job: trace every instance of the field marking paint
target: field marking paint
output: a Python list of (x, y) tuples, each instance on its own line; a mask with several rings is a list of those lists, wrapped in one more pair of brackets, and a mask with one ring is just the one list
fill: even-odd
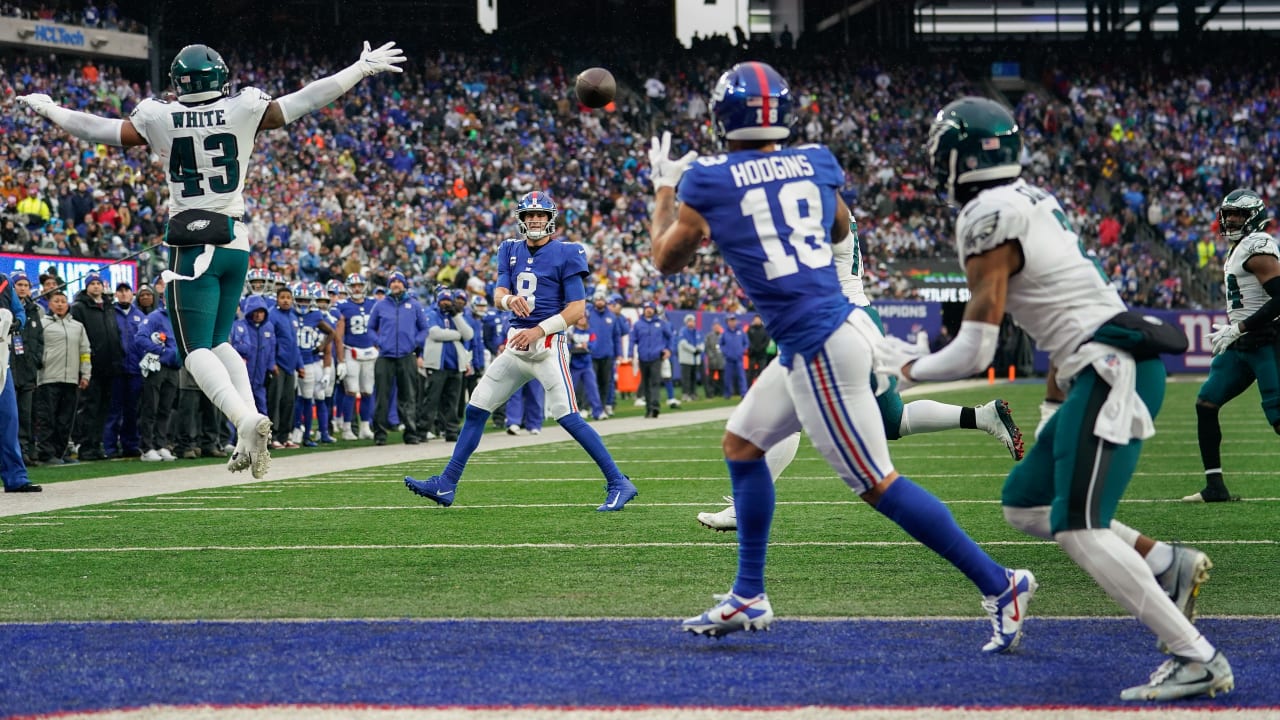
[[(697, 548), (717, 548), (736, 551), (737, 543), (720, 541), (698, 542), (604, 543), (448, 543), (392, 544), (293, 545), (239, 546), (213, 545), (56, 548), (0, 548), (0, 554), (78, 554), (205, 552), (210, 551), (234, 552), (368, 551), (441, 550), (589, 550)], [(794, 542), (772, 542), (770, 548), (894, 548), (899, 547), (922, 548), (916, 541), (798, 541)], [(1186, 544), (1198, 546), (1221, 545), (1279, 545), (1280, 540), (1192, 540)], [(1052, 541), (1032, 540), (1022, 541), (978, 541), (979, 546), (992, 547), (1009, 547), (1054, 546)]]

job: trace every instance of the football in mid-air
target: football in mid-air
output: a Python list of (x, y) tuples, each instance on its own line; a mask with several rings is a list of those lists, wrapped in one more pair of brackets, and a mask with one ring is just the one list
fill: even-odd
[(583, 71), (577, 76), (575, 88), (578, 99), (585, 106), (591, 108), (599, 108), (605, 106), (613, 100), (616, 92), (616, 83), (614, 77), (606, 68), (594, 67)]

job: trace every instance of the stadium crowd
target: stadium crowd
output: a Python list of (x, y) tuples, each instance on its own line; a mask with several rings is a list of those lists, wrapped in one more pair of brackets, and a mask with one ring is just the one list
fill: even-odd
[[(744, 329), (717, 325), (711, 337), (688, 336), (662, 319), (666, 311), (717, 311), (749, 318), (748, 302), (709, 242), (682, 274), (663, 278), (646, 255), (649, 190), (645, 153), (651, 130), (668, 127), (693, 148), (710, 149), (706, 89), (734, 49), (706, 40), (693, 51), (616, 50), (594, 60), (614, 68), (623, 88), (609, 108), (589, 113), (572, 99), (570, 66), (557, 55), (500, 56), (489, 47), (432, 53), (406, 74), (362, 84), (337, 104), (260, 138), (258, 172), (246, 187), (253, 267), (262, 273), (264, 320), (244, 319), (256, 336), (272, 314), (288, 314), (275, 290), (316, 304), (320, 288), (335, 308), (357, 274), (373, 301), (403, 293), (418, 306), (410, 353), (424, 356), (427, 328), (479, 322), (476, 344), (445, 353), (454, 368), (424, 368), (419, 380), (397, 381), (376, 421), (369, 392), (345, 402), (336, 355), (326, 355), (323, 399), (334, 397), (335, 430), (321, 426), (318, 438), (381, 435), (397, 420), (412, 441), (456, 435), (456, 413), (420, 407), (434, 370), (451, 369), (474, 378), (503, 322), (490, 307), (496, 244), (517, 234), (511, 207), (528, 190), (546, 190), (559, 202), (561, 235), (588, 248), (592, 270), (587, 293), (604, 306), (577, 355), (590, 355), (600, 401), (584, 390), (584, 414), (608, 416), (618, 387), (600, 363), (665, 361), (668, 401), (743, 392), (734, 357), (757, 369), (768, 339), (747, 342)], [(1223, 189), (1255, 182), (1268, 203), (1276, 201), (1277, 75), (1263, 65), (1184, 63), (1169, 59), (1136, 77), (1080, 63), (1046, 64), (1044, 92), (1026, 92), (1015, 110), (1027, 137), (1026, 174), (1062, 197), (1070, 221), (1127, 301), (1139, 306), (1185, 307), (1184, 282), (1217, 287), (1225, 247), (1217, 238), (1212, 215)], [(36, 433), (23, 443), (33, 459), (63, 459), (68, 439), (84, 459), (122, 453), (167, 457), (219, 454), (226, 442), (207, 402), (159, 347), (139, 354), (135, 347), (169, 334), (147, 323), (164, 304), (159, 283), (91, 291), (92, 283), (74, 282), (59, 315), (55, 278), (28, 277), (48, 330), (63, 332), (62, 344), (44, 342), (46, 368), (63, 363), (61, 375), (39, 369), (26, 385)], [(900, 65), (762, 48), (805, 97), (797, 137), (830, 145), (848, 172), (844, 196), (858, 219), (867, 289), (871, 297), (912, 298), (916, 289), (890, 272), (892, 261), (950, 258), (949, 209), (936, 202), (923, 151), (928, 113), (956, 95), (982, 91), (959, 63), (925, 59)], [(6, 252), (139, 260), (141, 278), (155, 278), (167, 259), (160, 238), (168, 210), (165, 185), (145, 147), (128, 151), (79, 143), (30, 114), (0, 116), (0, 244)], [(0, 87), (6, 98), (32, 91), (49, 92), (68, 107), (120, 117), (158, 89), (129, 80), (119, 67), (45, 55), (4, 56)], [(336, 61), (306, 51), (274, 57), (232, 47), (226, 55), (237, 83), (278, 95), (337, 69)], [(278, 356), (255, 372), (278, 420), (280, 446), (312, 441), (308, 416), (268, 380), (297, 364), (276, 341)], [(615, 344), (603, 321), (646, 323), (648, 305), (663, 326), (660, 342)], [(512, 407), (512, 432), (538, 430), (540, 414)], [(120, 435), (135, 413), (121, 399), (142, 403), (141, 427)], [(1190, 261), (1180, 264), (1152, 245), (1159, 242)], [(91, 352), (79, 352), (77, 323)], [(276, 339), (297, 333), (279, 324)]]

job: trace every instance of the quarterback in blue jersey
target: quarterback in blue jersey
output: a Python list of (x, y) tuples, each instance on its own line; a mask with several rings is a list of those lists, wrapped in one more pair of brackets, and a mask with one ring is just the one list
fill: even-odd
[(599, 511), (620, 511), (638, 492), (628, 477), (620, 471), (598, 435), (579, 414), (569, 370), (569, 346), (563, 332), (585, 314), (586, 298), (584, 278), (589, 274), (584, 247), (554, 239), (557, 206), (545, 192), (533, 191), (522, 196), (515, 207), (521, 239), (505, 240), (497, 253), (499, 276), (494, 292), (495, 304), (513, 315), (504, 351), (496, 357), (487, 373), (480, 379), (466, 407), (465, 420), (450, 461), (442, 473), (423, 480), (405, 477), (407, 488), (446, 507), (452, 504), (467, 461), (478, 445), (490, 414), (524, 384), (534, 379), (544, 387), (547, 408), (560, 425), (581, 444), (606, 476), (606, 498)]
[(670, 133), (654, 139), (649, 157), (656, 198), (652, 221), (653, 259), (662, 273), (675, 273), (685, 267), (708, 236), (718, 246), (779, 346), (779, 357), (761, 375), (728, 421), (723, 444), (737, 510), (739, 569), (731, 591), (711, 610), (683, 622), (683, 630), (716, 637), (739, 630), (767, 629), (774, 614), (764, 587), (764, 566), (775, 501), (774, 486), (764, 457), (766, 450), (801, 428), (846, 484), (872, 506), (965, 573), (981, 591), (995, 631), (984, 651), (1005, 652), (1019, 643), (1028, 602), (1036, 586), (1031, 572), (1007, 569), (992, 560), (959, 528), (946, 505), (894, 469), (871, 383), (873, 342), (880, 335), (872, 318), (845, 298), (833, 259), (833, 238), (848, 243), (850, 215), (838, 192), (845, 178), (830, 150), (818, 145), (779, 147), (789, 136), (793, 99), (785, 81), (770, 65), (745, 61), (722, 75), (713, 91), (711, 109), (716, 133), (729, 152), (699, 159), (694, 151), (672, 160)]
[[(348, 298), (337, 304), (336, 309), (340, 317), (337, 329), (341, 331), (345, 353), (342, 361), (346, 368), (344, 382), (345, 398), (343, 402), (343, 439), (373, 439), (372, 423), (374, 407), (372, 395), (374, 388), (374, 370), (378, 353), (374, 335), (369, 332), (369, 321), (376, 301), (366, 295), (367, 282), (362, 275), (354, 273), (347, 277), (346, 286)], [(354, 406), (356, 397), (360, 398), (358, 430)]]

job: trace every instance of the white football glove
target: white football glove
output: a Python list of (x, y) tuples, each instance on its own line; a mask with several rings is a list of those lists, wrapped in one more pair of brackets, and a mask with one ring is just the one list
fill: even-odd
[(661, 140), (655, 137), (651, 138), (651, 147), (649, 151), (649, 157), (651, 169), (651, 179), (656, 190), (662, 187), (676, 187), (684, 173), (699, 155), (694, 151), (690, 151), (680, 158), (674, 160), (670, 158), (672, 136), (669, 131), (664, 131)]
[(899, 389), (904, 389), (915, 383), (903, 374), (902, 368), (908, 363), (928, 354), (928, 348), (904, 341), (894, 336), (886, 336), (878, 339), (874, 347), (874, 372), (878, 375), (897, 377)]
[(27, 106), (30, 110), (43, 117), (48, 118), (51, 112), (57, 105), (48, 94), (38, 93), (17, 96), (16, 100)]
[(1209, 333), (1205, 338), (1210, 341), (1213, 355), (1219, 355), (1223, 352), (1243, 334), (1235, 323), (1225, 324), (1213, 324), (1214, 332)]
[(158, 372), (161, 368), (159, 355), (152, 353), (147, 353), (140, 359), (139, 368), (143, 377), (147, 377), (154, 372)]
[(333, 369), (329, 366), (323, 366), (320, 380), (322, 389), (327, 390), (333, 387)]
[(399, 73), (404, 71), (398, 65), (408, 60), (403, 54), (403, 50), (395, 46), (394, 41), (388, 42), (376, 49), (371, 49), (369, 42), (365, 40), (358, 64), (363, 74), (367, 77), (383, 72), (394, 72)]
[(338, 381), (343, 381), (347, 374), (347, 368), (345, 363), (340, 363), (336, 365), (336, 376)]
[(1049, 421), (1056, 413), (1063, 403), (1059, 401), (1044, 400), (1040, 405), (1040, 420), (1035, 430), (1034, 437), (1038, 440), (1045, 427)]

